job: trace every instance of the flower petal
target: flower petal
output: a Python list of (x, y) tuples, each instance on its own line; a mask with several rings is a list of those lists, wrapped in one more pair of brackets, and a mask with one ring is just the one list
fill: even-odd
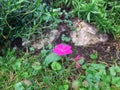
[(72, 53), (71, 46), (66, 44), (59, 44), (54, 47), (56, 48), (53, 48), (53, 53), (57, 53), (55, 54), (62, 56), (67, 54), (71, 54)]

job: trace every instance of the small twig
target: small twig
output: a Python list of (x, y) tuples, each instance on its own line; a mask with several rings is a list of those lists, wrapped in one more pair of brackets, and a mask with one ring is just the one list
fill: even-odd
[(102, 63), (106, 65), (107, 66), (109, 66), (106, 62), (100, 61), (97, 62)]

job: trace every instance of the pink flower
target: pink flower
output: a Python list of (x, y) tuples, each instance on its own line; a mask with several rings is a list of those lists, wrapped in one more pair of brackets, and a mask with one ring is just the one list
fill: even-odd
[(77, 55), (75, 59), (76, 61), (76, 62), (80, 60), (81, 59), (80, 55)]
[(66, 44), (59, 44), (54, 47), (56, 48), (53, 48), (53, 53), (57, 54), (57, 55), (61, 56), (65, 55), (70, 54), (72, 53), (71, 46)]
[(80, 54), (79, 56), (78, 54), (75, 59), (76, 64), (76, 68), (79, 68), (80, 66), (79, 62), (78, 62), (81, 58)]

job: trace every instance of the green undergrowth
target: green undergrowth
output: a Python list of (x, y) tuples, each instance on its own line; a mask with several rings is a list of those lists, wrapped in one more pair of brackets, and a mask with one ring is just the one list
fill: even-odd
[[(85, 63), (82, 61), (80, 68), (76, 68), (75, 66), (75, 62), (70, 60), (70, 58), (66, 57), (60, 57), (62, 58), (58, 61), (54, 59), (56, 59), (56, 56), (52, 55), (52, 56), (49, 55), (50, 52), (48, 50), (48, 52), (44, 50), (39, 54), (36, 56), (31, 56), (28, 54), (23, 54), (23, 56), (21, 57), (17, 57), (15, 56), (15, 52), (13, 49), (12, 53), (9, 49), (4, 57), (0, 57), (0, 90), (71, 90), (69, 89), (78, 90), (119, 90), (120, 86), (120, 66), (115, 63), (111, 65), (104, 64), (100, 63)], [(50, 57), (52, 57), (48, 59), (52, 61), (46, 66), (45, 67), (44, 60), (49, 57)]]

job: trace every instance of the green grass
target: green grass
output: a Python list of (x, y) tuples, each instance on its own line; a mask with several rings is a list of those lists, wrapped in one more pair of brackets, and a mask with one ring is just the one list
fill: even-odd
[[(58, 70), (56, 70), (52, 69), (51, 64), (50, 62), (49, 65), (50, 66), (45, 67), (43, 63), (45, 57), (41, 57), (42, 55), (40, 54), (36, 56), (32, 56), (25, 54), (23, 54), (23, 57), (17, 57), (15, 56), (15, 52), (13, 51), (8, 50), (5, 56), (7, 57), (0, 57), (0, 82), (0, 89), (3, 90), (31, 90), (35, 89), (44, 90), (42, 89), (48, 90), (46, 89), (53, 90), (64, 90), (73, 89), (71, 88), (75, 89), (77, 88), (85, 90), (100, 90), (98, 89), (105, 90), (112, 90), (113, 88), (116, 90), (120, 87), (120, 75), (119, 77), (120, 71), (120, 67), (117, 65), (113, 65), (109, 67), (106, 66), (108, 65), (102, 64), (92, 63), (82, 64), (80, 70), (76, 68), (75, 67), (75, 62), (70, 63), (68, 57), (67, 57), (63, 59), (67, 59), (62, 61), (63, 62), (62, 64), (60, 59), (59, 62), (61, 64), (61, 68)], [(77, 72), (78, 70), (79, 72), (79, 73)]]
[[(117, 64), (109, 65), (109, 67), (103, 64), (91, 63), (82, 64), (81, 67), (80, 71), (76, 68), (75, 67), (75, 62), (73, 62), (69, 61), (69, 57), (61, 57), (61, 58), (58, 62), (61, 66), (60, 70), (54, 69), (54, 67), (51, 67), (53, 62), (50, 62), (48, 66), (46, 68), (43, 63), (46, 58), (50, 53), (51, 50), (41, 52), (38, 56), (34, 55), (32, 56), (23, 52), (19, 52), (19, 57), (17, 54), (16, 56), (16, 51), (10, 51), (7, 47), (9, 46), (9, 42), (14, 39), (14, 38), (19, 36), (23, 38), (28, 38), (33, 34), (42, 32), (47, 29), (51, 29), (56, 28), (59, 22), (67, 22), (69, 25), (69, 20), (72, 18), (77, 17), (95, 25), (100, 31), (100, 32), (111, 33), (117, 38), (120, 34), (120, 14), (119, 16), (120, 10), (120, 4), (119, 0), (111, 1), (113, 0), (54, 0), (56, 1), (51, 0), (50, 3), (42, 3), (43, 1), (48, 2), (45, 0), (0, 0), (0, 12), (1, 10), (0, 17), (0, 54), (2, 51), (3, 55), (0, 58), (0, 90), (67, 90), (71, 89), (78, 90), (119, 90), (120, 86), (120, 66)], [(60, 20), (59, 16), (62, 14), (65, 14), (65, 20)], [(91, 59), (93, 58), (97, 59), (94, 54), (93, 56), (92, 54)]]
[[(65, 3), (67, 7), (72, 7), (72, 11), (71, 11), (74, 18), (76, 16), (82, 19), (92, 23), (98, 27), (100, 31), (110, 33), (116, 34), (120, 34), (120, 28), (119, 25), (120, 27), (119, 23), (120, 25), (120, 19), (119, 21), (120, 17), (119, 15), (120, 11), (119, 10), (120, 8), (119, 3), (120, 5), (120, 1), (116, 0), (117, 1), (105, 0), (73, 0), (75, 1), (71, 0), (64, 0), (66, 1)], [(118, 28), (119, 27), (119, 30)]]

